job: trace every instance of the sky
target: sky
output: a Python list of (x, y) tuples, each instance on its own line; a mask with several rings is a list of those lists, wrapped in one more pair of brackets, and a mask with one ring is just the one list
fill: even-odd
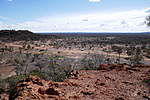
[(150, 28), (146, 26), (145, 21), (146, 15), (147, 17), (150, 13), (150, 0), (0, 0), (0, 30), (8, 29), (23, 30), (29, 30), (35, 32), (149, 32)]

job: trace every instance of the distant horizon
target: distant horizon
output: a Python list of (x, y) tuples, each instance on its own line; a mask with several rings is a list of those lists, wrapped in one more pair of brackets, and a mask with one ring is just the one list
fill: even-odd
[[(72, 32), (67, 31), (69, 32), (66, 31), (62, 32), (63, 31), (57, 32), (50, 31), (48, 32), (35, 32), (31, 31), (31, 32), (36, 33), (46, 33), (44, 34), (51, 33), (150, 33), (150, 31), (136, 32), (100, 32), (102, 31), (97, 32), (95, 31), (91, 32), (87, 32), (85, 31), (86, 32), (83, 31), (79, 32), (81, 31), (76, 32), (78, 31)], [(30, 30), (29, 29), (29, 31), (30, 31)]]
[[(42, 34), (46, 34), (57, 33), (61, 33), (59, 34), (63, 33), (61, 34), (66, 33), (78, 33), (76, 34), (80, 33), (78, 34), (82, 33), (80, 34), (84, 33), (82, 34), (87, 33), (91, 33), (97, 34), (101, 33), (99, 34), (104, 33), (108, 34), (106, 33), (110, 34), (109, 33), (111, 34), (112, 33), (117, 33), (115, 34), (120, 33), (134, 33), (132, 34), (137, 33), (146, 33), (150, 34), (150, 30), (149, 32), (34, 32), (32, 33)], [(31, 30), (31, 32), (32, 32), (32, 31)]]
[(4, 29), (0, 30), (1, 31), (29, 31), (33, 33), (41, 34), (45, 34), (58, 33), (82, 33), (80, 34), (85, 33), (109, 33), (107, 34), (112, 33), (150, 33), (150, 31), (140, 32), (93, 32), (95, 31), (91, 32), (79, 32), (81, 31), (77, 32), (66, 32), (68, 31), (60, 32), (62, 31), (58, 32), (49, 32), (51, 31), (47, 32), (34, 32), (30, 30), (26, 30), (25, 28), (25, 30), (21, 30), (9, 29)]

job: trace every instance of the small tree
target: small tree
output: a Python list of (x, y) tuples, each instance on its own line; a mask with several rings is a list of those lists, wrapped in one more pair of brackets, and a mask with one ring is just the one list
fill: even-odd
[(25, 61), (19, 57), (17, 58), (15, 58), (14, 61), (14, 65), (16, 66), (15, 71), (17, 75), (21, 75), (23, 70), (23, 65)]
[(42, 71), (42, 69), (47, 67), (49, 63), (49, 60), (47, 56), (43, 54), (35, 54), (34, 57), (34, 62), (36, 62), (36, 66), (39, 68), (40, 74)]
[(26, 76), (27, 72), (29, 65), (33, 60), (32, 54), (30, 53), (26, 53), (25, 56), (26, 61), (24, 63), (25, 66), (24, 73)]
[(22, 53), (17, 53), (16, 55), (15, 53), (13, 60), (13, 64), (17, 67), (15, 68), (16, 70), (17, 75), (26, 74), (27, 74), (28, 67), (31, 62), (32, 62), (33, 58), (31, 53), (24, 53), (26, 54)]
[(4, 60), (3, 59), (4, 53), (5, 52), (2, 47), (1, 49), (0, 47), (0, 61)]
[(136, 48), (134, 47), (136, 46), (131, 46), (127, 48), (126, 53), (129, 57), (130, 56), (133, 55)]
[(118, 48), (117, 52), (119, 56), (119, 65), (120, 63), (120, 56), (123, 51), (122, 52), (122, 48)]
[(147, 26), (150, 26), (150, 16), (146, 17), (146, 22)]
[(112, 46), (112, 50), (115, 52), (117, 52), (119, 56), (118, 59), (119, 65), (120, 63), (120, 56), (123, 51), (123, 48), (119, 46)]
[(134, 52), (135, 53), (131, 55), (130, 60), (131, 64), (136, 65), (136, 64), (140, 64), (143, 59), (142, 50), (140, 48), (136, 48)]
[(150, 58), (150, 48), (146, 48), (145, 51), (147, 53), (144, 55), (148, 58)]
[(50, 80), (57, 81), (62, 81), (67, 78), (68, 75), (71, 71), (72, 70), (70, 65), (66, 63), (68, 62), (65, 62), (69, 60), (68, 59), (62, 56), (53, 55), (55, 56), (51, 56), (49, 59), (49, 64), (47, 72), (47, 76), (49, 77), (46, 77)]
[(102, 54), (88, 54), (86, 55), (85, 55), (81, 61), (81, 62), (83, 69), (88, 70), (94, 70), (98, 68), (100, 64), (101, 64), (105, 63), (105, 59), (106, 60), (104, 55)]

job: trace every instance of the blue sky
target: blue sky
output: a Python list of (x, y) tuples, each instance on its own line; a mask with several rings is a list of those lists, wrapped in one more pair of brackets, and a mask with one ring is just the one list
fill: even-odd
[[(38, 32), (40, 31), (44, 32), (53, 31), (98, 31), (130, 31), (146, 31), (149, 29), (143, 28), (144, 27), (141, 21), (145, 18), (148, 13), (144, 12), (150, 8), (150, 0), (0, 0), (0, 29), (28, 29), (32, 31)], [(132, 22), (137, 22), (137, 20), (140, 21), (138, 24), (139, 28), (142, 25), (141, 30), (137, 29), (127, 29), (130, 28)], [(114, 27), (114, 25), (118, 25), (119, 27), (119, 24), (124, 25), (120, 29), (121, 30), (116, 30), (116, 28), (109, 29), (105, 28), (110, 26)], [(118, 22), (119, 23), (112, 23), (113, 21), (116, 21), (115, 16), (119, 17)], [(129, 14), (130, 18), (122, 16), (125, 15)], [(79, 27), (76, 25), (80, 23)], [(107, 25), (109, 24), (107, 23), (111, 23), (113, 24)], [(99, 29), (102, 27), (103, 25), (103, 29)], [(132, 18), (130, 17), (135, 17), (131, 20)], [(125, 24), (126, 24), (128, 25), (126, 27)], [(107, 19), (106, 21), (106, 17), (108, 17)], [(111, 17), (112, 15), (112, 18), (108, 18)], [(132, 14), (135, 13), (135, 15)], [(38, 28), (40, 27), (41, 29)]]

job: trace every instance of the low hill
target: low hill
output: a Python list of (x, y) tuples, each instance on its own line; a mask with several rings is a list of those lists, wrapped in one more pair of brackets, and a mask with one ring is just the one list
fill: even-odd
[(36, 34), (31, 32), (27, 30), (17, 30), (19, 31), (11, 30), (1, 30), (0, 33), (0, 40), (3, 41), (19, 41), (26, 40), (24, 41), (38, 40), (49, 39), (53, 38), (57, 38), (58, 36), (48, 34), (50, 35), (48, 35)]

